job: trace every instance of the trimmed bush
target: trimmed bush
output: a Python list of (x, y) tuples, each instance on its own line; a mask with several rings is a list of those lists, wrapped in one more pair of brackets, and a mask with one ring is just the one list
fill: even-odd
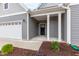
[(55, 51), (56, 52), (58, 52), (60, 50), (60, 46), (59, 42), (55, 41), (54, 40), (51, 44), (51, 49)]
[(2, 47), (1, 51), (2, 55), (8, 55), (8, 54), (13, 52), (13, 45), (11, 44), (6, 44)]

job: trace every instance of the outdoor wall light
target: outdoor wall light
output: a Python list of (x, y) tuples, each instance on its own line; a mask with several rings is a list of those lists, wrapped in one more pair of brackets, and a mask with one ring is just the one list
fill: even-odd
[(23, 22), (25, 22), (25, 19), (23, 19)]

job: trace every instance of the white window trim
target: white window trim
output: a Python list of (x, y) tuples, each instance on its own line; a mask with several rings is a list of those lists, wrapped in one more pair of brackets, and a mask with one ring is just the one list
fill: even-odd
[(9, 2), (8, 4), (8, 8), (6, 9), (4, 7), (5, 7), (4, 4), (5, 4), (7, 3), (3, 3), (3, 9), (3, 10), (8, 10), (9, 8)]

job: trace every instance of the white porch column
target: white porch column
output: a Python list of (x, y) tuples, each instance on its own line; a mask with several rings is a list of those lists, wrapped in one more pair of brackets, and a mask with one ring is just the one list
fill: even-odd
[(61, 41), (62, 40), (61, 35), (61, 13), (58, 13), (58, 40)]
[(71, 13), (70, 9), (71, 8), (67, 9), (67, 43), (69, 43), (70, 45), (71, 41)]
[(50, 15), (47, 15), (47, 40), (50, 40)]
[(29, 13), (27, 13), (27, 40), (29, 40)]

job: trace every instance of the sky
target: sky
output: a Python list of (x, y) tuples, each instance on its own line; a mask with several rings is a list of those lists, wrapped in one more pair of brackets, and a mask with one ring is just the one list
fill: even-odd
[(32, 10), (37, 8), (40, 4), (41, 3), (28, 3), (24, 5), (28, 6), (26, 7)]

